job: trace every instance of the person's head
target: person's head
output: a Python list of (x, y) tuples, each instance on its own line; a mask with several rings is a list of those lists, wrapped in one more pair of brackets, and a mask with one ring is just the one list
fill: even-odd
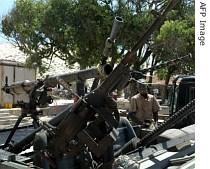
[(141, 79), (137, 81), (137, 88), (139, 93), (144, 96), (147, 96), (148, 92), (148, 89), (147, 84), (146, 84), (144, 79)]

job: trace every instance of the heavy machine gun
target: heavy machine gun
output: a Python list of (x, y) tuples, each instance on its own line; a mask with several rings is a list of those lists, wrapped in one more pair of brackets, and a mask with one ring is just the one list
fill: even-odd
[[(123, 89), (127, 83), (130, 77), (130, 66), (136, 61), (136, 53), (140, 47), (144, 44), (157, 27), (159, 27), (163, 21), (166, 15), (178, 2), (178, 0), (171, 0), (166, 8), (155, 20), (149, 28), (143, 35), (133, 48), (127, 53), (119, 64), (101, 84), (95, 89), (85, 96), (79, 99), (72, 107), (67, 109), (49, 122), (49, 124), (46, 124), (37, 128), (35, 132), (18, 143), (8, 148), (9, 152), (19, 153), (30, 146), (35, 136), (34, 149), (38, 152), (37, 156), (41, 156), (42, 152), (53, 158), (58, 159), (63, 158), (65, 154), (76, 156), (83, 149), (87, 146), (90, 152), (94, 155), (97, 162), (105, 164), (112, 161), (112, 158), (109, 152), (112, 148), (113, 143), (116, 141), (117, 133), (116, 129), (118, 125), (119, 117), (117, 106), (110, 96), (113, 91), (117, 89)], [(28, 91), (31, 91), (30, 87), (34, 85), (34, 82), (30, 85), (22, 84), (4, 87), (7, 91), (17, 93), (17, 88), (20, 89), (26, 90), (26, 86), (29, 87)], [(48, 77), (46, 84), (54, 84), (56, 77)], [(36, 133), (42, 129), (46, 130), (42, 133)]]
[[(71, 73), (67, 73), (56, 76), (49, 76), (45, 79), (45, 83), (47, 86), (48, 87), (56, 87), (57, 84), (59, 84), (58, 79), (58, 78), (62, 79), (67, 83), (69, 83), (73, 81), (91, 79), (89, 78), (99, 77), (99, 72), (97, 68), (91, 68), (91, 69), (76, 71)], [(11, 83), (9, 87), (7, 83), (5, 86), (1, 89), (7, 93), (12, 94), (16, 94), (29, 93), (37, 83), (37, 81), (19, 81), (21, 82), (16, 82), (12, 84)]]

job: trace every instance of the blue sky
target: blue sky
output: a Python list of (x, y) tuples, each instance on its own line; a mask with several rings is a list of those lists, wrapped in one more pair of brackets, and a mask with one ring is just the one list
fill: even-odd
[[(1, 21), (3, 16), (7, 14), (12, 8), (14, 5), (15, 0), (0, 0), (0, 23)], [(0, 43), (4, 42), (8, 42), (4, 37), (4, 35), (0, 33)]]

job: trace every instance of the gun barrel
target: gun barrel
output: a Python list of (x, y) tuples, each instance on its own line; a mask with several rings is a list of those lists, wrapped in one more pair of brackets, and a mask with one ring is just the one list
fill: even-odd
[[(156, 29), (160, 27), (160, 26), (163, 22), (168, 12), (175, 7), (180, 0), (171, 0), (163, 12), (159, 15), (145, 32), (140, 38), (130, 51), (128, 51), (124, 57), (118, 65), (111, 73), (107, 79), (99, 86), (100, 90), (103, 90), (104, 93), (110, 93), (116, 89), (118, 88), (122, 88), (123, 84), (126, 84), (126, 80), (130, 79), (126, 77), (130, 75), (129, 74), (125, 72), (130, 72), (130, 65), (136, 62), (136, 53), (140, 47), (144, 45), (151, 35), (155, 30)], [(124, 81), (122, 84), (121, 81)]]
[(170, 1), (166, 7), (160, 14), (152, 23), (149, 27), (142, 35), (136, 44), (132, 47), (131, 51), (127, 52), (126, 56), (125, 56), (121, 62), (125, 65), (129, 65), (134, 63), (136, 59), (136, 53), (145, 43), (149, 38), (154, 31), (161, 26), (161, 25), (165, 19), (166, 16), (168, 12), (174, 8), (180, 1), (181, 0), (170, 0)]
[(110, 40), (113, 41), (116, 39), (117, 34), (118, 34), (121, 27), (124, 21), (122, 20), (124, 19), (118, 16), (116, 16), (114, 20), (114, 21), (111, 32), (110, 36)]
[(58, 83), (57, 81), (57, 77), (61, 78), (62, 79), (66, 82), (68, 83), (69, 82), (80, 80), (84, 80), (94, 78), (99, 76), (99, 73), (98, 68), (93, 68), (89, 69), (83, 70), (72, 72), (73, 73), (68, 73), (56, 76), (50, 76), (47, 81), (49, 84), (49, 85), (53, 87), (54, 86)]
[(119, 31), (124, 21), (123, 22), (123, 18), (122, 18), (118, 16), (116, 17), (115, 17), (112, 28), (110, 36), (106, 39), (104, 51), (103, 49), (103, 55), (104, 57), (108, 57), (110, 50), (112, 46), (113, 45), (118, 33), (119, 33)]
[[(75, 72), (67, 73), (59, 75), (53, 76), (49, 76), (47, 79), (47, 83), (49, 87), (55, 87), (58, 83), (57, 77), (58, 79), (58, 77), (62, 79), (66, 82), (68, 82), (68, 83), (73, 81), (82, 80), (98, 77), (99, 75), (98, 69), (96, 68), (92, 68), (90, 69), (77, 71)], [(7, 93), (12, 94), (18, 94), (27, 93), (34, 87), (37, 82), (38, 81), (19, 81), (21, 82), (16, 82), (8, 86), (5, 86), (1, 89)]]

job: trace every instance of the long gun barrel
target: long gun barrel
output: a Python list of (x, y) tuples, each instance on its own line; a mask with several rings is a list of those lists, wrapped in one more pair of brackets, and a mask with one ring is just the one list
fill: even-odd
[(106, 40), (105, 45), (102, 56), (100, 68), (100, 71), (102, 75), (109, 75), (110, 73), (113, 69), (113, 67), (109, 64), (107, 64), (107, 60), (111, 52), (112, 47), (115, 42), (117, 36), (124, 21), (122, 20), (124, 19), (118, 16), (116, 17), (115, 17), (112, 28), (110, 35)]
[[(63, 74), (56, 76), (49, 76), (47, 79), (47, 83), (49, 87), (55, 87), (58, 83), (57, 77), (58, 78), (60, 78), (64, 80), (64, 81), (69, 83), (70, 82), (78, 80), (83, 80), (98, 77), (99, 75), (98, 69), (96, 68), (92, 68), (90, 69), (77, 71), (75, 72)], [(27, 93), (36, 85), (37, 81), (19, 81), (21, 82), (16, 82), (12, 84), (8, 85), (6, 85), (1, 89), (7, 93), (12, 94), (18, 94)]]
[(110, 52), (110, 50), (115, 41), (116, 38), (123, 23), (123, 19), (121, 17), (117, 16), (118, 17), (115, 17), (111, 32), (110, 36), (106, 39), (104, 51), (103, 49), (103, 57), (106, 59), (108, 56)]
[[(101, 86), (100, 85), (101, 90), (107, 90), (103, 92), (105, 92), (109, 93), (115, 90), (116, 89), (122, 89), (125, 85), (129, 79), (129, 75), (130, 69), (129, 70), (130, 65), (134, 63), (136, 60), (136, 53), (139, 49), (142, 45), (143, 46), (150, 36), (155, 30), (156, 29), (160, 27), (166, 16), (168, 12), (174, 8), (179, 1), (180, 0), (171, 0), (170, 2), (165, 9), (154, 21), (151, 25), (142, 36), (139, 40), (129, 52), (128, 52), (115, 69), (110, 75), (104, 82)], [(121, 80), (121, 79), (126, 79), (123, 83)]]

